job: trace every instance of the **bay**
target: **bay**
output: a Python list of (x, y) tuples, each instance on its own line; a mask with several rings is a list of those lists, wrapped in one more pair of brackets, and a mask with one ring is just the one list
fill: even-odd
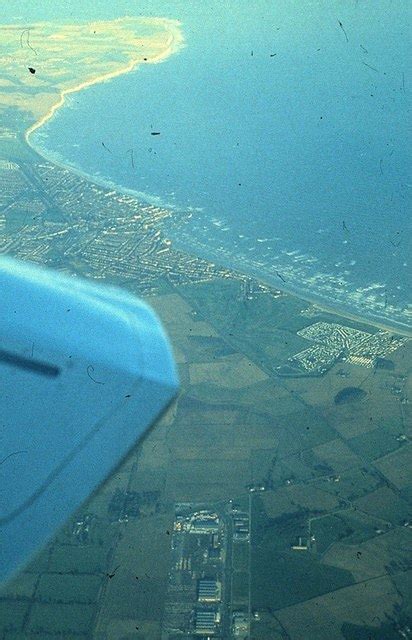
[(65, 161), (87, 173), (138, 193), (140, 197), (172, 208), (174, 212), (168, 233), (178, 246), (294, 291), (306, 291), (330, 304), (343, 306), (358, 314), (404, 325), (408, 323), (409, 274), (408, 261), (410, 237), (409, 214), (411, 207), (409, 108), (410, 75), (405, 60), (410, 59), (406, 4), (384, 0), (377, 5), (369, 2), (256, 2), (199, 3), (167, 2), (138, 3), (128, 14), (163, 15), (181, 20), (186, 47), (163, 63), (140, 67), (134, 72), (72, 95), (66, 106), (30, 139), (43, 154)]

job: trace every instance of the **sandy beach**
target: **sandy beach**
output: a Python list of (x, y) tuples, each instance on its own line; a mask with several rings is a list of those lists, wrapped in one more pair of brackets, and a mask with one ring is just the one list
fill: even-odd
[(128, 61), (128, 63), (112, 71), (98, 75), (91, 79), (75, 84), (72, 86), (61, 90), (55, 103), (32, 125), (25, 131), (25, 140), (30, 145), (30, 137), (32, 133), (44, 125), (47, 121), (51, 119), (58, 109), (64, 105), (67, 96), (97, 84), (109, 81), (117, 77), (132, 71), (140, 64), (154, 64), (159, 63), (165, 60), (183, 46), (183, 36), (178, 21), (174, 21), (166, 19), (157, 18), (152, 20), (155, 25), (161, 24), (169, 34), (163, 50), (153, 55), (138, 53)]

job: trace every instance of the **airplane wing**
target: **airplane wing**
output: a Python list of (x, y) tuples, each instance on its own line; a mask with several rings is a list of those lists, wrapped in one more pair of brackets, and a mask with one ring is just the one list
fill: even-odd
[(11, 259), (2, 257), (0, 261), (0, 582), (6, 580), (38, 550), (108, 475), (176, 395), (178, 386), (177, 374), (168, 341), (158, 319), (150, 308), (134, 296), (114, 287), (98, 285)]

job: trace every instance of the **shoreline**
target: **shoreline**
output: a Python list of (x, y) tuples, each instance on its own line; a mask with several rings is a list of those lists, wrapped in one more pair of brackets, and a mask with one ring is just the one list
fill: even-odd
[(412, 329), (403, 323), (389, 322), (368, 316), (361, 315), (350, 309), (338, 305), (334, 306), (330, 304), (321, 297), (317, 297), (315, 292), (309, 293), (300, 290), (298, 287), (281, 285), (273, 280), (270, 276), (263, 273), (256, 273), (253, 268), (248, 271), (239, 267), (220, 263), (217, 256), (198, 255), (198, 252), (189, 250), (180, 245), (178, 240), (171, 238), (171, 240), (176, 249), (203, 259), (223, 268), (228, 269), (259, 281), (268, 286), (298, 299), (303, 300), (312, 304), (322, 311), (366, 325), (372, 326), (394, 334), (401, 335), (408, 338), (412, 338)]
[[(260, 273), (256, 273), (253, 268), (249, 270), (238, 266), (220, 263), (218, 256), (204, 255), (195, 250), (181, 245), (178, 239), (165, 235), (163, 230), (164, 237), (171, 241), (175, 249), (198, 258), (206, 260), (223, 268), (245, 276), (254, 278), (271, 287), (314, 305), (322, 311), (363, 324), (407, 337), (412, 339), (412, 331), (407, 325), (387, 322), (368, 316), (364, 316), (346, 308), (332, 305), (315, 294), (306, 293), (297, 287), (285, 286), (273, 281), (270, 276)], [(46, 153), (41, 149), (30, 143), (30, 147), (37, 155), (61, 168), (72, 172), (81, 178), (104, 188), (116, 190), (120, 194), (129, 195), (144, 203), (163, 208), (173, 210), (173, 206), (160, 201), (160, 196), (151, 196), (123, 186), (104, 178), (90, 174), (79, 168), (54, 158)], [(232, 257), (235, 262), (238, 258)]]
[(164, 50), (156, 55), (145, 60), (140, 57), (131, 59), (126, 65), (112, 71), (82, 82), (66, 89), (61, 90), (56, 102), (48, 109), (48, 111), (37, 120), (26, 130), (24, 135), (26, 143), (36, 151), (36, 148), (30, 142), (30, 137), (32, 133), (41, 127), (49, 120), (53, 117), (57, 110), (63, 106), (65, 102), (66, 96), (77, 92), (94, 85), (109, 81), (121, 75), (131, 72), (136, 68), (138, 64), (155, 64), (164, 61), (183, 46), (184, 38), (178, 26), (180, 23), (165, 18), (163, 19), (158, 18), (153, 20), (163, 23), (170, 34)]
[[(36, 154), (59, 167), (72, 172), (81, 178), (105, 188), (111, 188), (123, 194), (133, 196), (138, 200), (145, 203), (171, 210), (177, 210), (174, 206), (162, 201), (160, 196), (155, 196), (119, 185), (106, 178), (92, 175), (66, 162), (62, 159), (56, 159), (30, 141), (31, 134), (51, 119), (60, 107), (64, 106), (66, 96), (99, 83), (105, 82), (134, 70), (140, 64), (155, 64), (163, 61), (181, 48), (184, 41), (178, 22), (164, 18), (155, 18), (156, 22), (164, 24), (170, 32), (164, 50), (151, 58), (143, 61), (141, 57), (131, 59), (126, 65), (107, 73), (62, 90), (56, 102), (46, 112), (24, 132), (24, 141)], [(282, 286), (269, 275), (262, 273), (257, 273), (254, 268), (249, 269), (246, 262), (244, 267), (236, 265), (239, 259), (233, 256), (232, 263), (220, 264), (218, 256), (204, 255), (195, 249), (181, 246), (178, 239), (172, 237), (171, 240), (176, 249), (218, 265), (223, 268), (248, 277), (252, 277), (265, 284), (289, 295), (314, 305), (322, 311), (336, 315), (347, 319), (410, 338), (412, 337), (412, 330), (405, 324), (399, 324), (368, 316), (364, 316), (342, 306), (335, 306), (314, 293), (307, 293), (294, 286)]]

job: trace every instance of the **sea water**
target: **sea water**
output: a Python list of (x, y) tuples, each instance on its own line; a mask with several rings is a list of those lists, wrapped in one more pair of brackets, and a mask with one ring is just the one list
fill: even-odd
[(408, 116), (410, 83), (406, 9), (401, 2), (292, 2), (147, 2), (127, 5), (129, 15), (150, 14), (180, 19), (186, 46), (162, 63), (141, 66), (133, 72), (70, 96), (65, 107), (31, 137), (31, 142), (44, 154), (70, 163), (88, 174), (138, 192), (140, 198), (174, 209), (168, 233), (179, 247), (298, 292), (302, 291), (331, 304), (389, 323), (407, 324), (408, 279), (408, 222), (411, 198)]

